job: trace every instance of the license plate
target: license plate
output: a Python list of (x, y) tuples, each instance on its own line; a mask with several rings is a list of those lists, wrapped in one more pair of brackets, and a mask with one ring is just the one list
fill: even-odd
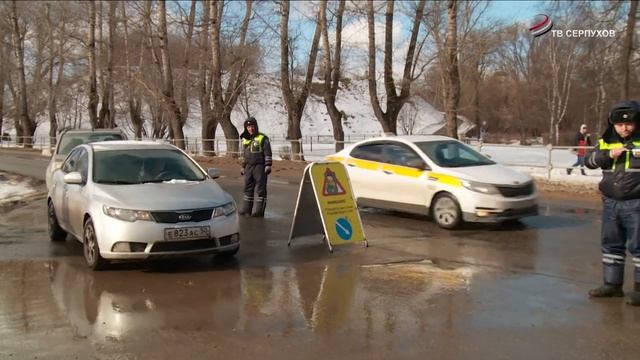
[(166, 241), (186, 240), (205, 239), (210, 238), (210, 227), (206, 226), (199, 227), (172, 228), (164, 229), (164, 237)]

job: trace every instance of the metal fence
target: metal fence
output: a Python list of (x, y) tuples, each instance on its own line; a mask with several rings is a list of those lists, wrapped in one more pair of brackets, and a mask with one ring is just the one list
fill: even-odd
[[(507, 166), (535, 169), (546, 172), (546, 177), (550, 179), (553, 171), (571, 169), (577, 155), (571, 152), (580, 149), (592, 149), (585, 147), (561, 146), (490, 144), (468, 139), (463, 139), (467, 144), (496, 161)], [(319, 135), (317, 136), (306, 136), (299, 140), (288, 140), (281, 136), (270, 137), (271, 146), (275, 159), (287, 160), (304, 159), (308, 161), (322, 160), (325, 156), (335, 153), (335, 146), (337, 142), (330, 136)], [(199, 137), (186, 137), (184, 141), (185, 145), (185, 151), (192, 155), (215, 156), (228, 156), (241, 157), (240, 144), (240, 139), (227, 140), (223, 138), (209, 139), (203, 139)], [(25, 140), (31, 140), (31, 148), (44, 151), (52, 152), (55, 143), (53, 138), (44, 137), (29, 137), (6, 139), (0, 139), (0, 148), (26, 148), (30, 147), (24, 144)], [(345, 139), (342, 143), (344, 147), (374, 136), (375, 135), (345, 135)], [(177, 140), (159, 139), (140, 139), (175, 144)], [(299, 142), (300, 153), (294, 153), (292, 143)], [(205, 150), (205, 143), (209, 143), (209, 150)]]

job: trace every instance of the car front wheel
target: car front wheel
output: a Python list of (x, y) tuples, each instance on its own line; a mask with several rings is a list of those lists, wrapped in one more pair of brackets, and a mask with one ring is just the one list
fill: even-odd
[(462, 216), (459, 204), (453, 196), (446, 193), (442, 193), (435, 198), (432, 204), (432, 217), (439, 226), (446, 229), (453, 229), (459, 226), (462, 221)]
[(56, 215), (54, 206), (52, 201), (49, 201), (48, 206), (48, 210), (47, 214), (48, 220), (48, 231), (49, 237), (51, 241), (56, 242), (64, 241), (67, 235), (66, 231), (60, 226)]
[(101, 270), (105, 269), (109, 265), (108, 261), (101, 256), (96, 234), (94, 226), (91, 219), (87, 219), (84, 226), (84, 237), (83, 242), (84, 254), (85, 260), (89, 268), (93, 270)]

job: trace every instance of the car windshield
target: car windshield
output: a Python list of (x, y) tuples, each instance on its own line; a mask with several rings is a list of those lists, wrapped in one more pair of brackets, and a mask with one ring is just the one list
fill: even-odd
[(490, 165), (495, 164), (496, 163), (466, 145), (457, 141), (447, 140), (442, 141), (418, 142), (415, 144), (433, 161), (439, 166), (444, 167), (464, 167)]
[(74, 148), (79, 145), (95, 142), (103, 141), (118, 140), (125, 140), (122, 134), (116, 133), (67, 133), (62, 136), (57, 152), (58, 155), (66, 155)]
[(202, 181), (206, 179), (205, 175), (196, 164), (181, 152), (177, 150), (167, 149), (130, 149), (128, 150), (108, 150), (96, 151), (94, 155), (93, 178), (95, 183), (110, 184), (134, 184), (160, 182), (175, 180)]

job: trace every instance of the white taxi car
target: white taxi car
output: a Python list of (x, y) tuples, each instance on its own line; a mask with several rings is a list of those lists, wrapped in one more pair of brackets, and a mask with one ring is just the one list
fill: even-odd
[(325, 160), (342, 162), (348, 171), (358, 205), (430, 215), (441, 228), (454, 229), (463, 222), (501, 222), (538, 214), (537, 194), (532, 177), (494, 162), (467, 145), (452, 138), (434, 135), (430, 136), (401, 136), (374, 138), (359, 142), (335, 154), (327, 156)]

